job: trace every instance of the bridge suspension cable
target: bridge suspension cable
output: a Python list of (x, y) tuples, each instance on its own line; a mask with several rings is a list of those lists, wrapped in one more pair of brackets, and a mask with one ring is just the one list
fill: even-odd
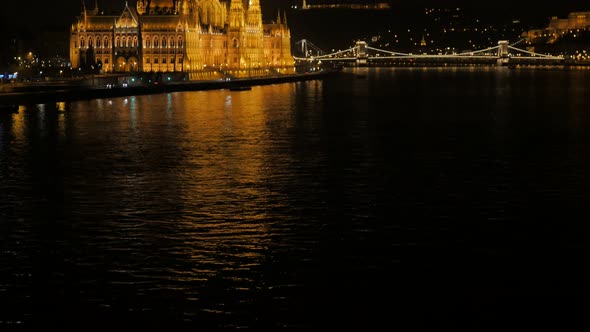
[(488, 52), (493, 50), (497, 50), (499, 47), (500, 46), (493, 46), (495, 47), (490, 47), (485, 49), (468, 52), (466, 52), (455, 54), (457, 56), (470, 56), (476, 54)]
[(509, 46), (513, 47), (527, 40), (525, 39), (527, 38), (523, 38), (519, 40), (509, 45)]
[(334, 52), (335, 53), (325, 54), (320, 56), (312, 57), (315, 59), (322, 59), (329, 58), (336, 55), (352, 51), (354, 51), (356, 47), (353, 47), (345, 50)]
[(534, 57), (550, 58), (555, 59), (560, 59), (562, 58), (558, 57), (552, 55), (537, 53), (514, 47), (510, 46), (508, 48), (512, 50), (513, 50), (527, 54), (528, 54)]
[(375, 48), (368, 46), (367, 45), (366, 49), (373, 50), (379, 52), (387, 53), (393, 55), (403, 56), (407, 56), (410, 55), (406, 53), (402, 53), (393, 51), (391, 51), (380, 49)]
[(300, 45), (302, 54), (304, 54), (304, 56), (307, 56), (310, 49), (310, 48), (315, 51), (319, 54), (325, 54), (325, 53), (322, 49), (318, 47), (308, 40), (307, 39), (303, 39), (296, 42), (296, 45)]

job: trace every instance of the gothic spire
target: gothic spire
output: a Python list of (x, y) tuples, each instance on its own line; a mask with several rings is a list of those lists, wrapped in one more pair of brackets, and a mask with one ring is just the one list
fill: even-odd
[(249, 25), (256, 26), (261, 26), (262, 24), (262, 15), (259, 0), (250, 0), (249, 5), (247, 11), (247, 21)]
[(230, 17), (229, 24), (231, 28), (235, 28), (242, 27), (245, 25), (244, 18), (244, 7), (242, 1), (243, 0), (231, 0), (230, 7)]

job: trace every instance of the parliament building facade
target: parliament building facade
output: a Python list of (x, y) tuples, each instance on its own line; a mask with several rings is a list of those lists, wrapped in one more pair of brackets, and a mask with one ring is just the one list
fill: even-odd
[(275, 22), (263, 25), (260, 0), (249, 0), (247, 4), (242, 0), (137, 0), (135, 8), (126, 3), (121, 15), (105, 15), (99, 10), (97, 0), (92, 10), (85, 8), (72, 26), (70, 42), (70, 60), (73, 68), (99, 68), (106, 73), (147, 72), (179, 72), (188, 73), (190, 78), (196, 79), (203, 78), (262, 76), (273, 74), (288, 74), (294, 72), (294, 61), (291, 51), (290, 33), (285, 15), (279, 14)]

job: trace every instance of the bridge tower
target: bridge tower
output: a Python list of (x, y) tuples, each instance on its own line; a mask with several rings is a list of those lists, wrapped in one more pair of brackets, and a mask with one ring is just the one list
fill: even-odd
[(498, 43), (498, 58), (497, 65), (507, 65), (509, 62), (509, 41), (504, 40), (500, 40)]
[(509, 48), (508, 50), (509, 42), (510, 41), (502, 40), (498, 42), (499, 47), (498, 48), (498, 57), (501, 58), (508, 58), (509, 54)]
[(356, 43), (355, 52), (356, 50), (357, 65), (362, 66), (363, 66), (367, 65), (368, 57), (366, 50), (367, 52), (367, 43), (364, 41), (357, 41)]
[(308, 57), (308, 44), (306, 39), (303, 39), (300, 41), (301, 45), (301, 52), (303, 55), (303, 57)]

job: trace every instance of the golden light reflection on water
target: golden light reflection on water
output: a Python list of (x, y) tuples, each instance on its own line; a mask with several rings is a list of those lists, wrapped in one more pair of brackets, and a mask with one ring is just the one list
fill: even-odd
[[(227, 259), (240, 261), (230, 269), (242, 269), (259, 260), (269, 240), (270, 224), (275, 221), (273, 213), (268, 209), (284, 204), (277, 200), (266, 184), (272, 137), (276, 129), (268, 127), (280, 125), (280, 130), (295, 125), (294, 108), (298, 88), (296, 83), (254, 87), (248, 91), (235, 92), (224, 90), (185, 92), (73, 103), (68, 112), (77, 126), (76, 135), (102, 144), (101, 151), (92, 151), (97, 147), (89, 147), (88, 155), (111, 154), (117, 161), (119, 155), (124, 156), (123, 160), (113, 163), (112, 168), (101, 180), (117, 190), (117, 196), (135, 206), (137, 199), (148, 199), (155, 188), (175, 209), (171, 221), (179, 231), (167, 239), (176, 241), (188, 259), (195, 264), (195, 279), (201, 278), (210, 271), (218, 271), (204, 263)], [(146, 206), (141, 213), (160, 213)]]
[[(194, 264), (194, 281), (219, 271), (215, 264), (226, 264), (229, 270), (248, 269), (258, 265), (270, 240), (271, 226), (279, 217), (276, 210), (285, 211), (287, 203), (268, 187), (269, 165), (276, 162), (277, 154), (272, 145), (277, 141), (272, 135), (282, 135), (300, 119), (295, 115), (297, 106), (303, 100), (297, 98), (299, 89), (308, 88), (313, 95), (321, 94), (321, 84), (315, 83), (285, 84), (255, 87), (248, 91), (235, 92), (227, 90), (201, 91), (96, 100), (38, 106), (33, 109), (23, 108), (13, 116), (14, 135), (18, 140), (27, 141), (37, 128), (26, 128), (31, 125), (45, 125), (50, 132), (57, 131), (60, 142), (56, 142), (58, 147), (67, 147), (63, 142), (76, 142), (84, 151), (73, 161), (78, 165), (93, 165), (93, 175), (84, 180), (84, 185), (105, 194), (101, 198), (111, 209), (107, 214), (125, 219), (125, 224), (115, 221), (101, 226), (116, 234), (118, 228), (131, 241), (146, 243), (152, 241), (144, 234), (159, 234), (145, 228), (177, 229), (165, 238), (189, 264)], [(167, 206), (150, 206), (143, 202), (169, 202)]]
[[(182, 181), (186, 185), (180, 186), (186, 214), (197, 218), (188, 218), (178, 225), (184, 228), (183, 234), (193, 234), (183, 240), (194, 249), (190, 256), (196, 263), (210, 259), (204, 246), (217, 255), (232, 247), (234, 260), (241, 261), (231, 269), (245, 269), (263, 258), (264, 250), (268, 245), (271, 225), (275, 220), (269, 209), (280, 204), (265, 184), (268, 176), (268, 160), (272, 131), (268, 127), (271, 118), (286, 125), (293, 120), (292, 114), (295, 92), (295, 85), (276, 85), (278, 86), (256, 87), (246, 92), (233, 92), (226, 90), (175, 94), (170, 108), (178, 122), (184, 124), (182, 150), (184, 154)], [(282, 105), (288, 104), (288, 111), (277, 114), (277, 100)], [(199, 274), (208, 274), (206, 269), (198, 269)]]
[(20, 105), (17, 113), (12, 115), (12, 130), (14, 137), (15, 142), (24, 142), (25, 136), (24, 138), (25, 128), (25, 113), (27, 110), (26, 106)]
[(66, 104), (67, 106), (66, 102), (58, 102), (57, 101), (56, 106), (57, 111), (61, 112), (65, 112), (66, 110)]

